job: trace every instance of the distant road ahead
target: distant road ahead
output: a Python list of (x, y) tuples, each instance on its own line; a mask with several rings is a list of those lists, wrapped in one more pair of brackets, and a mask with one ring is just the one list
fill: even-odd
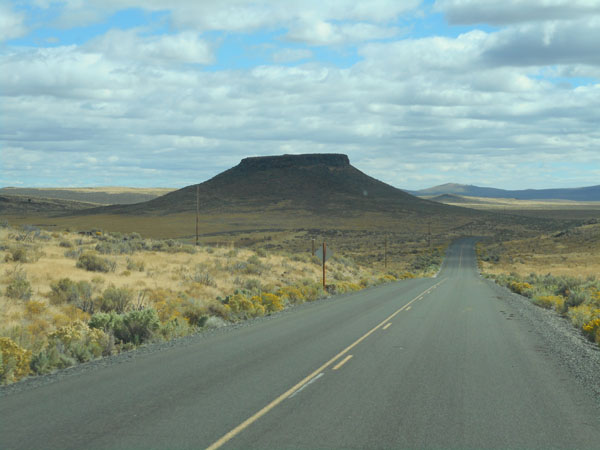
[(544, 344), (476, 272), (472, 240), (462, 240), (452, 246), (442, 271), (436, 279), (407, 280), (308, 305), (280, 316), (202, 338), (168, 350), (137, 355), (134, 359), (72, 376), (32, 389), (0, 397), (0, 449), (128, 448), (372, 448), (439, 447), (600, 448), (600, 417), (592, 396), (578, 385)]

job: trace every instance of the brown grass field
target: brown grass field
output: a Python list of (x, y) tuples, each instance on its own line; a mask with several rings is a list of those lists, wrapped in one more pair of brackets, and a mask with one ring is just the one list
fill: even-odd
[(491, 211), (511, 215), (520, 215), (534, 218), (563, 219), (570, 219), (583, 220), (593, 218), (600, 218), (600, 202), (582, 202), (563, 200), (523, 200), (499, 198), (468, 197), (464, 196), (457, 196), (460, 200), (456, 202), (449, 201), (444, 203), (449, 205), (458, 206), (484, 211)]
[(497, 262), (482, 262), (484, 272), (496, 274), (513, 272), (525, 277), (529, 273), (563, 275), (578, 277), (600, 276), (600, 223), (590, 223), (584, 225), (533, 237), (510, 240), (503, 242), (493, 242), (485, 243), (481, 246), (489, 253), (495, 254), (499, 258)]

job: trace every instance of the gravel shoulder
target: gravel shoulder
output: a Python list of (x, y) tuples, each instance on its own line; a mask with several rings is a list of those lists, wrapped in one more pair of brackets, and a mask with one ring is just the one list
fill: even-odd
[(528, 298), (518, 295), (488, 279), (484, 279), (497, 294), (497, 298), (506, 304), (519, 315), (520, 319), (526, 322), (532, 331), (539, 335), (562, 366), (566, 368), (573, 378), (574, 382), (578, 383), (587, 391), (594, 395), (597, 404), (600, 405), (600, 347), (586, 339), (580, 331), (576, 328), (565, 318), (552, 311), (534, 305)]

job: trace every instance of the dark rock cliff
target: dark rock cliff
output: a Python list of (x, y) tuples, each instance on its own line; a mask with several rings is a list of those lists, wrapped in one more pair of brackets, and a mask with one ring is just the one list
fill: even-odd
[(260, 170), (275, 169), (293, 167), (302, 167), (318, 165), (324, 165), (332, 167), (340, 167), (349, 166), (350, 162), (348, 156), (343, 154), (301, 154), (299, 155), (283, 155), (279, 156), (249, 157), (243, 159), (237, 167), (244, 170), (251, 170), (256, 169)]

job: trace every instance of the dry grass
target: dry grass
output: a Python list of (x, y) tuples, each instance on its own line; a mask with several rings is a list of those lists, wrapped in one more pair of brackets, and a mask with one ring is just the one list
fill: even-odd
[[(69, 192), (92, 193), (123, 194), (129, 193), (154, 195), (158, 196), (163, 195), (176, 190), (172, 188), (137, 188), (129, 187), (107, 186), (105, 187), (80, 187), (58, 188), (30, 188), (29, 190), (33, 191), (37, 190), (42, 191)], [(12, 190), (18, 190), (18, 188), (4, 188), (8, 193)]]
[(460, 196), (460, 202), (445, 201), (444, 203), (453, 205), (466, 207), (483, 210), (551, 210), (600, 210), (600, 202), (594, 201), (585, 202), (581, 201), (559, 200), (521, 200), (506, 198), (468, 197), (464, 196)]
[[(26, 232), (16, 228), (2, 227), (0, 231), (0, 260), (2, 264), (0, 275), (0, 336), (12, 339), (18, 346), (38, 354), (48, 345), (48, 336), (62, 327), (71, 325), (77, 321), (88, 322), (91, 317), (89, 310), (73, 303), (57, 302), (51, 294), (53, 285), (64, 279), (70, 279), (73, 283), (84, 282), (92, 289), (93, 299), (100, 299), (109, 287), (125, 288), (131, 293), (136, 307), (155, 308), (163, 324), (178, 318), (188, 320), (184, 310), (191, 305), (201, 314), (213, 314), (225, 319), (238, 320), (244, 316), (229, 316), (231, 309), (218, 298), (223, 299), (241, 290), (245, 296), (262, 295), (279, 293), (282, 297), (272, 296), (285, 307), (285, 290), (310, 286), (312, 294), (303, 294), (302, 301), (316, 299), (321, 278), (321, 264), (307, 251), (289, 254), (261, 249), (237, 249), (232, 245), (194, 247), (171, 241), (155, 241), (132, 236), (100, 233), (88, 236), (66, 231), (52, 232), (37, 230)], [(396, 279), (380, 270), (361, 266), (338, 254), (328, 262), (328, 285), (336, 285), (336, 291), (356, 290), (366, 286)], [(91, 253), (115, 263), (115, 270), (107, 272), (91, 272), (77, 266), (77, 254)], [(26, 298), (9, 296), (9, 286), (20, 276), (25, 276), (33, 293)], [(171, 337), (192, 331), (191, 324), (179, 322), (178, 329), (172, 332)], [(117, 253), (131, 242), (143, 248), (126, 254)], [(25, 249), (26, 255), (36, 256), (15, 261), (14, 248)], [(105, 245), (113, 254), (98, 254), (97, 245)]]
[[(183, 252), (168, 253), (151, 251), (138, 252), (132, 255), (109, 255), (105, 257), (116, 263), (116, 271), (111, 273), (102, 273), (90, 272), (76, 267), (76, 260), (65, 256), (66, 248), (60, 247), (60, 242), (65, 240), (73, 242), (81, 240), (82, 244), (74, 247), (86, 250), (92, 250), (99, 241), (93, 238), (82, 238), (74, 233), (62, 232), (55, 234), (51, 239), (39, 243), (43, 248), (43, 256), (36, 262), (22, 264), (7, 262), (3, 265), (4, 275), (0, 283), (0, 290), (5, 291), (8, 276), (18, 267), (26, 272), (37, 298), (44, 298), (47, 294), (51, 283), (62, 278), (69, 278), (75, 281), (86, 281), (101, 285), (113, 284), (118, 287), (131, 287), (142, 289), (146, 287), (179, 290), (186, 288), (197, 267), (211, 275), (215, 279), (216, 287), (206, 289), (206, 294), (214, 297), (231, 293), (236, 287), (236, 280), (243, 281), (253, 276), (236, 274), (228, 268), (247, 261), (251, 257), (256, 255), (255, 251), (244, 249), (235, 249), (230, 245), (218, 247), (202, 247), (194, 254)], [(318, 279), (321, 267), (313, 262), (291, 261), (289, 257), (273, 254), (258, 259), (266, 269), (259, 275), (263, 284), (281, 287), (302, 278)], [(364, 268), (351, 269), (334, 262), (330, 266), (330, 270), (350, 277), (374, 276), (372, 272)], [(11, 242), (10, 236), (12, 231), (7, 228), (0, 230), (0, 239), (4, 242)], [(127, 270), (128, 260), (145, 267), (143, 271)], [(4, 261), (8, 251), (2, 251), (0, 257)]]
[(499, 261), (482, 261), (482, 268), (484, 272), (494, 274), (509, 273), (513, 272), (523, 276), (533, 273), (542, 274), (550, 273), (556, 276), (564, 275), (578, 277), (598, 276), (600, 272), (600, 224), (593, 223), (550, 234), (546, 234), (531, 238), (520, 239), (497, 243), (487, 243), (482, 246), (482, 250), (487, 254), (496, 255)]

